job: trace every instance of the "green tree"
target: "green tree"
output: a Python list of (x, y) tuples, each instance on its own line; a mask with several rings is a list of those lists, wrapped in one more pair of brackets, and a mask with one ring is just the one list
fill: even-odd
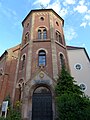
[(16, 101), (15, 105), (13, 106), (15, 107), (10, 107), (9, 111), (8, 109), (8, 114), (6, 120), (21, 120), (21, 102), (20, 101)]
[(65, 68), (62, 68), (62, 70), (60, 74), (58, 75), (57, 84), (55, 88), (56, 96), (56, 100), (57, 112), (57, 116), (58, 120), (89, 120), (90, 118), (90, 102), (89, 98), (85, 97), (82, 91), (81, 91), (79, 86), (75, 83), (74, 79)]
[(63, 67), (60, 74), (58, 76), (57, 81), (58, 81), (56, 86), (55, 89), (57, 96), (61, 95), (65, 93), (69, 93), (67, 94), (72, 93), (74, 93), (79, 95), (83, 95), (83, 93), (80, 89), (80, 88), (77, 84), (73, 84), (76, 83), (76, 82), (72, 76), (70, 74), (65, 68), (66, 67)]
[(0, 120), (7, 120), (3, 117), (0, 117)]

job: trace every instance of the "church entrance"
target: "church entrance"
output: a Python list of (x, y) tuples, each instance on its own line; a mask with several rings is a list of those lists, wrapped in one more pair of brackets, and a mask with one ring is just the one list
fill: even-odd
[(50, 90), (45, 87), (39, 87), (34, 91), (32, 101), (32, 120), (52, 120), (52, 96)]

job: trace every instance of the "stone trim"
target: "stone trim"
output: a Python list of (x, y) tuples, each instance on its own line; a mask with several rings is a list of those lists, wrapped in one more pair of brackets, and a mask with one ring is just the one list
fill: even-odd
[(44, 48), (39, 48), (36, 52), (36, 54), (38, 54), (40, 50), (44, 50), (46, 53), (47, 55), (48, 53), (48, 51)]
[(31, 75), (31, 67), (32, 53), (32, 44), (33, 36), (34, 32), (33, 34), (34, 27), (34, 23), (35, 15), (33, 12), (32, 17), (32, 21), (30, 31), (31, 36), (31, 40), (29, 41), (28, 52), (27, 61), (26, 74), (26, 81), (28, 81), (30, 79)]
[(57, 59), (56, 49), (55, 40), (54, 41), (55, 36), (53, 35), (55, 35), (54, 26), (53, 18), (53, 14), (51, 12), (50, 17), (50, 31), (51, 29), (50, 33), (51, 43), (52, 55), (52, 59), (53, 73), (53, 78), (56, 79), (57, 77), (58, 72)]

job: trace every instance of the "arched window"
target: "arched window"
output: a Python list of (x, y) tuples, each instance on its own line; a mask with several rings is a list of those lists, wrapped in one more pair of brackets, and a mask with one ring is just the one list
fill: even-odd
[(4, 75), (3, 74), (3, 69), (0, 69), (0, 76)]
[(58, 33), (56, 31), (56, 39), (58, 42)]
[(29, 40), (29, 34), (28, 31), (25, 35), (24, 42), (25, 45)]
[(40, 50), (39, 53), (38, 58), (39, 56), (39, 64), (38, 62), (39, 66), (45, 66), (46, 64), (46, 52), (44, 50)]
[(20, 101), (22, 98), (24, 90), (24, 80), (22, 79), (20, 79), (18, 83), (18, 100)]
[(46, 28), (43, 27), (39, 29), (38, 32), (38, 39), (43, 39), (41, 40), (45, 39), (43, 40), (47, 39), (47, 32)]
[(59, 43), (63, 44), (62, 43), (62, 38), (60, 33), (59, 35)]
[(24, 54), (22, 57), (22, 69), (23, 69), (25, 65), (25, 61), (26, 57)]
[(25, 35), (24, 44), (28, 43), (27, 42), (27, 37)]
[(38, 30), (38, 39), (41, 39), (42, 37), (42, 35), (41, 30)]
[(62, 39), (61, 33), (57, 31), (56, 32), (56, 39), (59, 43), (63, 44)]
[(19, 87), (18, 91), (19, 89), (18, 94), (19, 95), (18, 98), (19, 102), (21, 99), (21, 85), (19, 83)]
[(36, 94), (41, 93), (51, 93), (49, 89), (45, 87), (41, 86), (37, 88), (36, 88), (34, 92), (34, 93), (38, 93)]
[(43, 31), (43, 39), (47, 39), (47, 32), (45, 28)]
[(60, 54), (60, 61), (61, 67), (64, 67), (65, 65), (64, 57), (63, 54)]

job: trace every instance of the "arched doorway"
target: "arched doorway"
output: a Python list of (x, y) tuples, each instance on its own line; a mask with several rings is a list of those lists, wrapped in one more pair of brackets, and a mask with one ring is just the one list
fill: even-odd
[(39, 87), (34, 91), (32, 99), (32, 120), (52, 120), (52, 96), (50, 90), (45, 87)]

